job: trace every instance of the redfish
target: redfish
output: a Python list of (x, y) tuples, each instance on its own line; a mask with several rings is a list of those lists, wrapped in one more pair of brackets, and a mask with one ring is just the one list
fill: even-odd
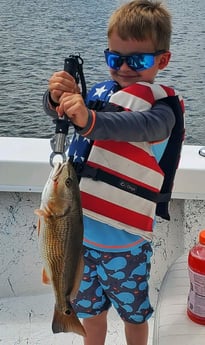
[(44, 283), (51, 283), (55, 297), (55, 304), (52, 328), (53, 333), (66, 332), (73, 332), (85, 336), (85, 331), (75, 313), (71, 303), (75, 298), (77, 294), (83, 273), (84, 266), (82, 249), (83, 233), (83, 221), (80, 194), (77, 178), (74, 170), (72, 166), (69, 162), (63, 163), (55, 163), (48, 179), (42, 193), (40, 209), (34, 211), (39, 217), (38, 226), (40, 251), (44, 266), (42, 279)]

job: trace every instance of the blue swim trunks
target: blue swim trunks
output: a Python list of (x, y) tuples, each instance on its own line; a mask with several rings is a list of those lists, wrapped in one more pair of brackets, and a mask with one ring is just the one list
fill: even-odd
[(130, 251), (118, 253), (106, 252), (97, 251), (93, 249), (85, 248), (84, 259), (85, 263), (84, 274), (77, 297), (73, 302), (73, 306), (79, 318), (86, 318), (95, 316), (108, 309), (113, 305), (122, 319), (123, 320), (132, 323), (143, 323), (151, 317), (153, 310), (149, 300), (148, 291), (148, 281), (150, 273), (150, 259), (152, 255), (152, 249), (149, 242), (145, 241), (138, 246), (134, 253)]

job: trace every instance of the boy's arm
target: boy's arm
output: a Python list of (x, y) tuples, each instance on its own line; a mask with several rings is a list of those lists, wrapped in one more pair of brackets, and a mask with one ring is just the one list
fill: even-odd
[(151, 142), (154, 141), (158, 141), (166, 139), (170, 135), (175, 123), (175, 116), (172, 108), (162, 101), (157, 101), (150, 110), (141, 112), (134, 111), (110, 112), (94, 112), (89, 110), (89, 115), (86, 127), (82, 129), (76, 128), (79, 134), (93, 140), (105, 140), (128, 141), (140, 142), (147, 141)]
[[(99, 112), (95, 112), (96, 116), (93, 119), (93, 111), (88, 110), (89, 113), (87, 125), (83, 129), (76, 126), (75, 127), (77, 131), (80, 135), (85, 136), (93, 140), (105, 140), (128, 141), (133, 141), (137, 142), (144, 141), (157, 141), (166, 139), (170, 134), (175, 123), (175, 116), (170, 106), (162, 101), (157, 101), (153, 107), (149, 111), (139, 112), (125, 111), (119, 112), (113, 111)], [(46, 91), (43, 97), (43, 103), (44, 111), (49, 115), (55, 118), (58, 116), (55, 110), (55, 105), (51, 103), (49, 91)]]

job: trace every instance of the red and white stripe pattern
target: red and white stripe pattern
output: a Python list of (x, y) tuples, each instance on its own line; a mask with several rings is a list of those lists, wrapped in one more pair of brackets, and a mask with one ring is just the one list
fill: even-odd
[[(131, 233), (139, 234), (146, 238), (151, 239), (156, 206), (154, 202), (148, 200), (100, 181), (96, 181), (90, 178), (82, 178), (80, 185), (83, 209), (84, 214), (96, 220), (106, 223), (119, 229), (123, 229)], [(95, 141), (92, 148), (87, 162), (89, 166), (101, 169), (127, 181), (147, 188), (152, 191), (159, 192), (163, 183), (164, 175), (152, 153), (151, 144), (147, 142), (139, 142)], [(156, 100), (169, 96), (176, 95), (173, 89), (160, 85), (144, 83), (137, 83), (117, 92), (111, 96), (110, 102), (121, 106), (125, 109), (135, 111), (142, 111), (150, 109)], [(129, 189), (129, 182), (126, 188)]]

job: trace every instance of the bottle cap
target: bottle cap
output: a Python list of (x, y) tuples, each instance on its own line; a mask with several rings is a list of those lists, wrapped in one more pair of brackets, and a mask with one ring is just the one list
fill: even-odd
[(205, 245), (205, 230), (202, 230), (199, 235), (199, 241), (200, 243)]

